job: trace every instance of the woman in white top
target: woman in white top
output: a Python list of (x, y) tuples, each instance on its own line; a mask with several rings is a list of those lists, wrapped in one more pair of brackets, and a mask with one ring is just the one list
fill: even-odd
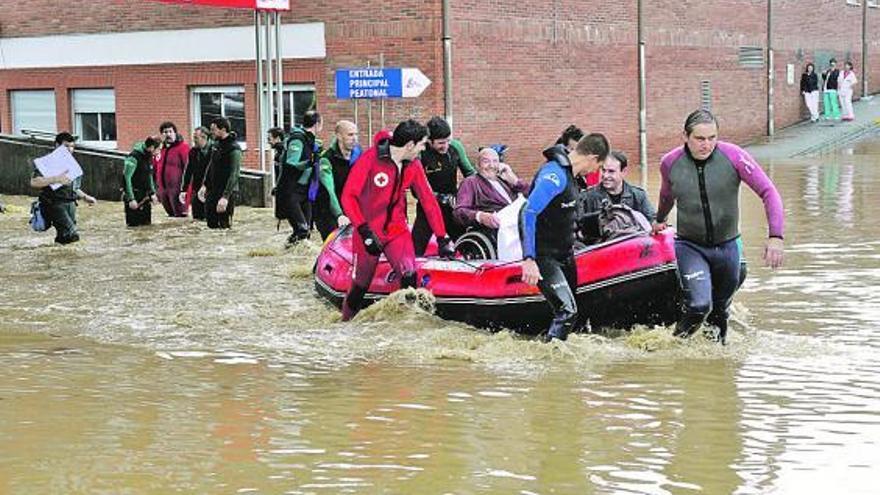
[(840, 99), (841, 105), (842, 120), (847, 121), (852, 121), (854, 117), (852, 102), (853, 90), (858, 81), (853, 70), (853, 63), (846, 61), (844, 70), (839, 73), (838, 80), (838, 94)]

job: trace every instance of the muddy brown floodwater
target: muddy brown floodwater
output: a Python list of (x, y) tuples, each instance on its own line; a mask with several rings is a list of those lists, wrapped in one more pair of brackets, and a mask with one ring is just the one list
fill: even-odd
[[(744, 191), (743, 233), (751, 276), (737, 297), (731, 345), (724, 349), (699, 339), (677, 346), (666, 329), (637, 329), (632, 336), (574, 336), (565, 344), (550, 346), (504, 334), (492, 334), (411, 311), (380, 311), (371, 318), (341, 325), (337, 312), (315, 296), (309, 273), (318, 242), (285, 251), (269, 210), (239, 208), (232, 232), (213, 232), (193, 223), (153, 216), (157, 224), (142, 230), (125, 230), (118, 202), (78, 208), (83, 241), (71, 247), (52, 247), (52, 235), (26, 231), (27, 197), (4, 197), (14, 210), (0, 218), (0, 493), (258, 493), (657, 494), (876, 493), (876, 473), (880, 460), (880, 221), (880, 140), (867, 141), (833, 155), (764, 164), (784, 195), (787, 215), (786, 268), (772, 273), (760, 265), (760, 254), (766, 226), (760, 201)], [(649, 180), (652, 199), (656, 199), (657, 176)]]

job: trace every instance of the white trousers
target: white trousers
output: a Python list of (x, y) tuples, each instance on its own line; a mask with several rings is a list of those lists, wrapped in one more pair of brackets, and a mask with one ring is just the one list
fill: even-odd
[(854, 119), (854, 113), (852, 101), (853, 92), (840, 92), (838, 93), (841, 105), (841, 118), (846, 120), (850, 120)]
[(819, 98), (820, 92), (818, 91), (808, 92), (803, 93), (806, 105), (810, 112), (812, 122), (819, 119)]

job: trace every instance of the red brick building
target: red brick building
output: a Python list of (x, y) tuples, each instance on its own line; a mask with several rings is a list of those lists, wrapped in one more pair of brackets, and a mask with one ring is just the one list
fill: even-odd
[[(0, 132), (15, 132), (23, 128), (69, 129), (111, 147), (128, 148), (133, 142), (158, 131), (159, 122), (171, 119), (188, 137), (193, 126), (216, 112), (229, 116), (244, 131), (249, 165), (255, 165), (258, 134), (256, 73), (253, 60), (253, 14), (247, 11), (161, 4), (145, 0), (21, 0), (0, 15)], [(609, 135), (615, 147), (638, 156), (637, 1), (537, 0), (491, 2), (450, 0), (452, 51), (452, 115), (455, 132), (473, 152), (477, 146), (503, 141), (512, 147), (508, 161), (521, 170), (532, 170), (540, 161), (540, 151), (570, 123)], [(707, 0), (703, 2), (644, 0), (649, 156), (653, 165), (664, 150), (677, 143), (684, 115), (705, 103), (719, 116), (723, 138), (745, 142), (767, 133), (767, 78), (768, 0)], [(287, 103), (299, 111), (314, 103), (325, 117), (324, 138), (329, 138), (334, 120), (354, 117), (353, 101), (335, 99), (334, 72), (336, 68), (379, 65), (420, 68), (434, 83), (418, 98), (386, 101), (385, 121), (390, 125), (407, 116), (423, 120), (444, 113), (442, 1), (389, 0), (370, 10), (361, 2), (291, 1), (292, 11), (284, 15), (284, 79)], [(875, 0), (773, 0), (771, 44), (775, 50), (775, 124), (778, 129), (801, 120), (805, 112), (798, 85), (804, 63), (815, 59), (820, 67), (830, 56), (852, 60), (861, 79), (863, 1), (867, 1), (869, 92), (880, 91), (880, 11)], [(360, 102), (358, 114), (362, 143), (368, 143), (366, 103)], [(379, 104), (372, 103), (374, 128), (379, 128)]]

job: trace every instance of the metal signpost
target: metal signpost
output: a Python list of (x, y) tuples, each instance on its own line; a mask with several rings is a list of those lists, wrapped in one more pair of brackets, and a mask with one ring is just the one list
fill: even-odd
[[(281, 44), (281, 11), (290, 11), (290, 0), (156, 0), (165, 3), (191, 4), (226, 8), (249, 9), (254, 11), (255, 43), (255, 63), (257, 75), (257, 113), (259, 124), (259, 132), (256, 139), (258, 144), (260, 169), (266, 171), (266, 153), (265, 138), (269, 128), (276, 124), (283, 127), (283, 80)], [(275, 180), (273, 166), (270, 170), (273, 185)]]
[(283, 88), (283, 79), (281, 41), (281, 11), (289, 9), (289, 0), (252, 0), (255, 17), (255, 58), (257, 74), (257, 111), (259, 126), (258, 134), (256, 139), (258, 143), (260, 170), (269, 172), (272, 184), (276, 181), (274, 167), (270, 167), (267, 153), (272, 152), (266, 145), (266, 136), (270, 127), (284, 127)]

